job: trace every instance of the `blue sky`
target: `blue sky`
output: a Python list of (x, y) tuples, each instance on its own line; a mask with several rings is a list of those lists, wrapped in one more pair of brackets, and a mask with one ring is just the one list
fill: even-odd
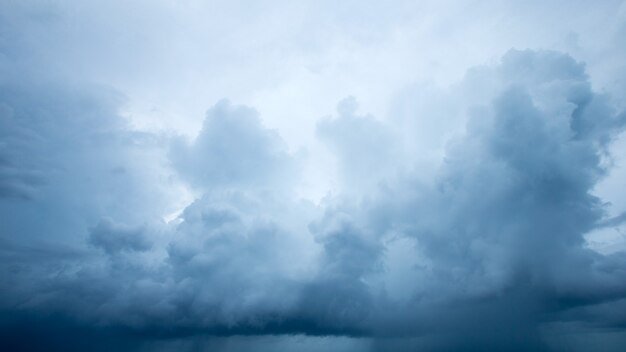
[(626, 172), (626, 45), (626, 3), (619, 1), (418, 1), (307, 1), (295, 2), (139, 1), (4, 1), (0, 3), (0, 273), (0, 346), (6, 350), (235, 351), (485, 351), (619, 351), (626, 341), (626, 193), (623, 183)]

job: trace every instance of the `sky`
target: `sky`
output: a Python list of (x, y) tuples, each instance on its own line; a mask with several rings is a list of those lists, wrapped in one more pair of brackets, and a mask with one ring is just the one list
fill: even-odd
[(626, 4), (622, 1), (286, 1), (114, 0), (108, 1), (0, 0), (0, 349), (10, 351), (525, 351), (621, 351), (626, 342)]

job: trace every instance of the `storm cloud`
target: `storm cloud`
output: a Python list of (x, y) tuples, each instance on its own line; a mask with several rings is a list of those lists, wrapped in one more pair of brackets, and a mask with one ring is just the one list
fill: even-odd
[[(499, 52), (496, 59), (469, 66), (452, 85), (437, 87), (408, 84), (394, 98), (387, 117), (364, 112), (365, 100), (346, 91), (333, 110), (302, 123), (314, 140), (294, 149), (293, 138), (305, 135), (292, 125), (309, 113), (302, 107), (280, 128), (260, 110), (232, 99), (202, 99), (206, 112), (194, 133), (147, 125), (127, 108), (141, 85), (117, 89), (114, 82), (70, 72), (55, 48), (47, 47), (33, 36), (49, 26), (53, 41), (67, 36), (65, 7), (1, 5), (15, 17), (0, 16), (2, 35), (0, 53), (0, 347), (13, 351), (149, 350), (281, 350), (515, 351), (618, 350), (626, 323), (626, 253), (622, 250), (599, 252), (590, 239), (597, 231), (622, 231), (624, 213), (610, 202), (621, 199), (619, 189), (610, 201), (597, 191), (618, 167), (623, 151), (616, 148), (626, 126), (626, 105), (617, 81), (598, 88), (593, 77), (601, 73), (568, 50), (509, 49)], [(330, 185), (318, 199), (302, 195), (317, 174)], [(68, 60), (83, 63), (82, 54), (68, 52)], [(124, 59), (107, 69), (124, 72)], [(355, 34), (362, 25), (358, 21), (346, 24)]]

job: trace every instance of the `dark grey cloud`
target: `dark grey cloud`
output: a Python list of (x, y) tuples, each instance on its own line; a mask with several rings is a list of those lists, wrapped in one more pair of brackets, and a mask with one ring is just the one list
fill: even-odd
[[(296, 196), (299, 158), (290, 153), (278, 133), (263, 126), (255, 109), (221, 101), (208, 110), (200, 133), (192, 140), (134, 131), (119, 113), (125, 98), (110, 88), (34, 74), (11, 55), (16, 49), (4, 45), (0, 84), (0, 278), (3, 289), (0, 298), (1, 345), (11, 350), (154, 350), (175, 348), (172, 341), (201, 339), (207, 336), (305, 335), (367, 337), (373, 350), (550, 350), (564, 323), (576, 323), (581, 334), (625, 327), (626, 259), (623, 253), (600, 255), (585, 246), (584, 235), (596, 228), (618, 223), (622, 217), (607, 219), (605, 205), (592, 191), (607, 171), (608, 146), (623, 129), (626, 116), (615, 107), (612, 98), (593, 90), (584, 65), (566, 54), (551, 51), (509, 50), (498, 63), (470, 70), (461, 89), (481, 84), (470, 106), (465, 132), (449, 142), (434, 181), (425, 184), (413, 153), (401, 151), (416, 135), (391, 122), (357, 114), (353, 98), (340, 103), (337, 117), (321, 120), (316, 133), (336, 156), (345, 190), (315, 205)], [(409, 282), (393, 287), (388, 284), (396, 243), (406, 244), (411, 260), (403, 264)], [(161, 217), (175, 211), (176, 187), (188, 184), (195, 198), (168, 224)], [(200, 342), (182, 347), (191, 350), (213, 347)]]

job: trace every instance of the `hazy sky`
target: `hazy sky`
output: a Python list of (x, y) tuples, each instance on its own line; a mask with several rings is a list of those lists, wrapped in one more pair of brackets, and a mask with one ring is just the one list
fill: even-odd
[(626, 1), (164, 1), (34, 1), (0, 0), (0, 350), (15, 351), (619, 351), (626, 343), (626, 37)]

